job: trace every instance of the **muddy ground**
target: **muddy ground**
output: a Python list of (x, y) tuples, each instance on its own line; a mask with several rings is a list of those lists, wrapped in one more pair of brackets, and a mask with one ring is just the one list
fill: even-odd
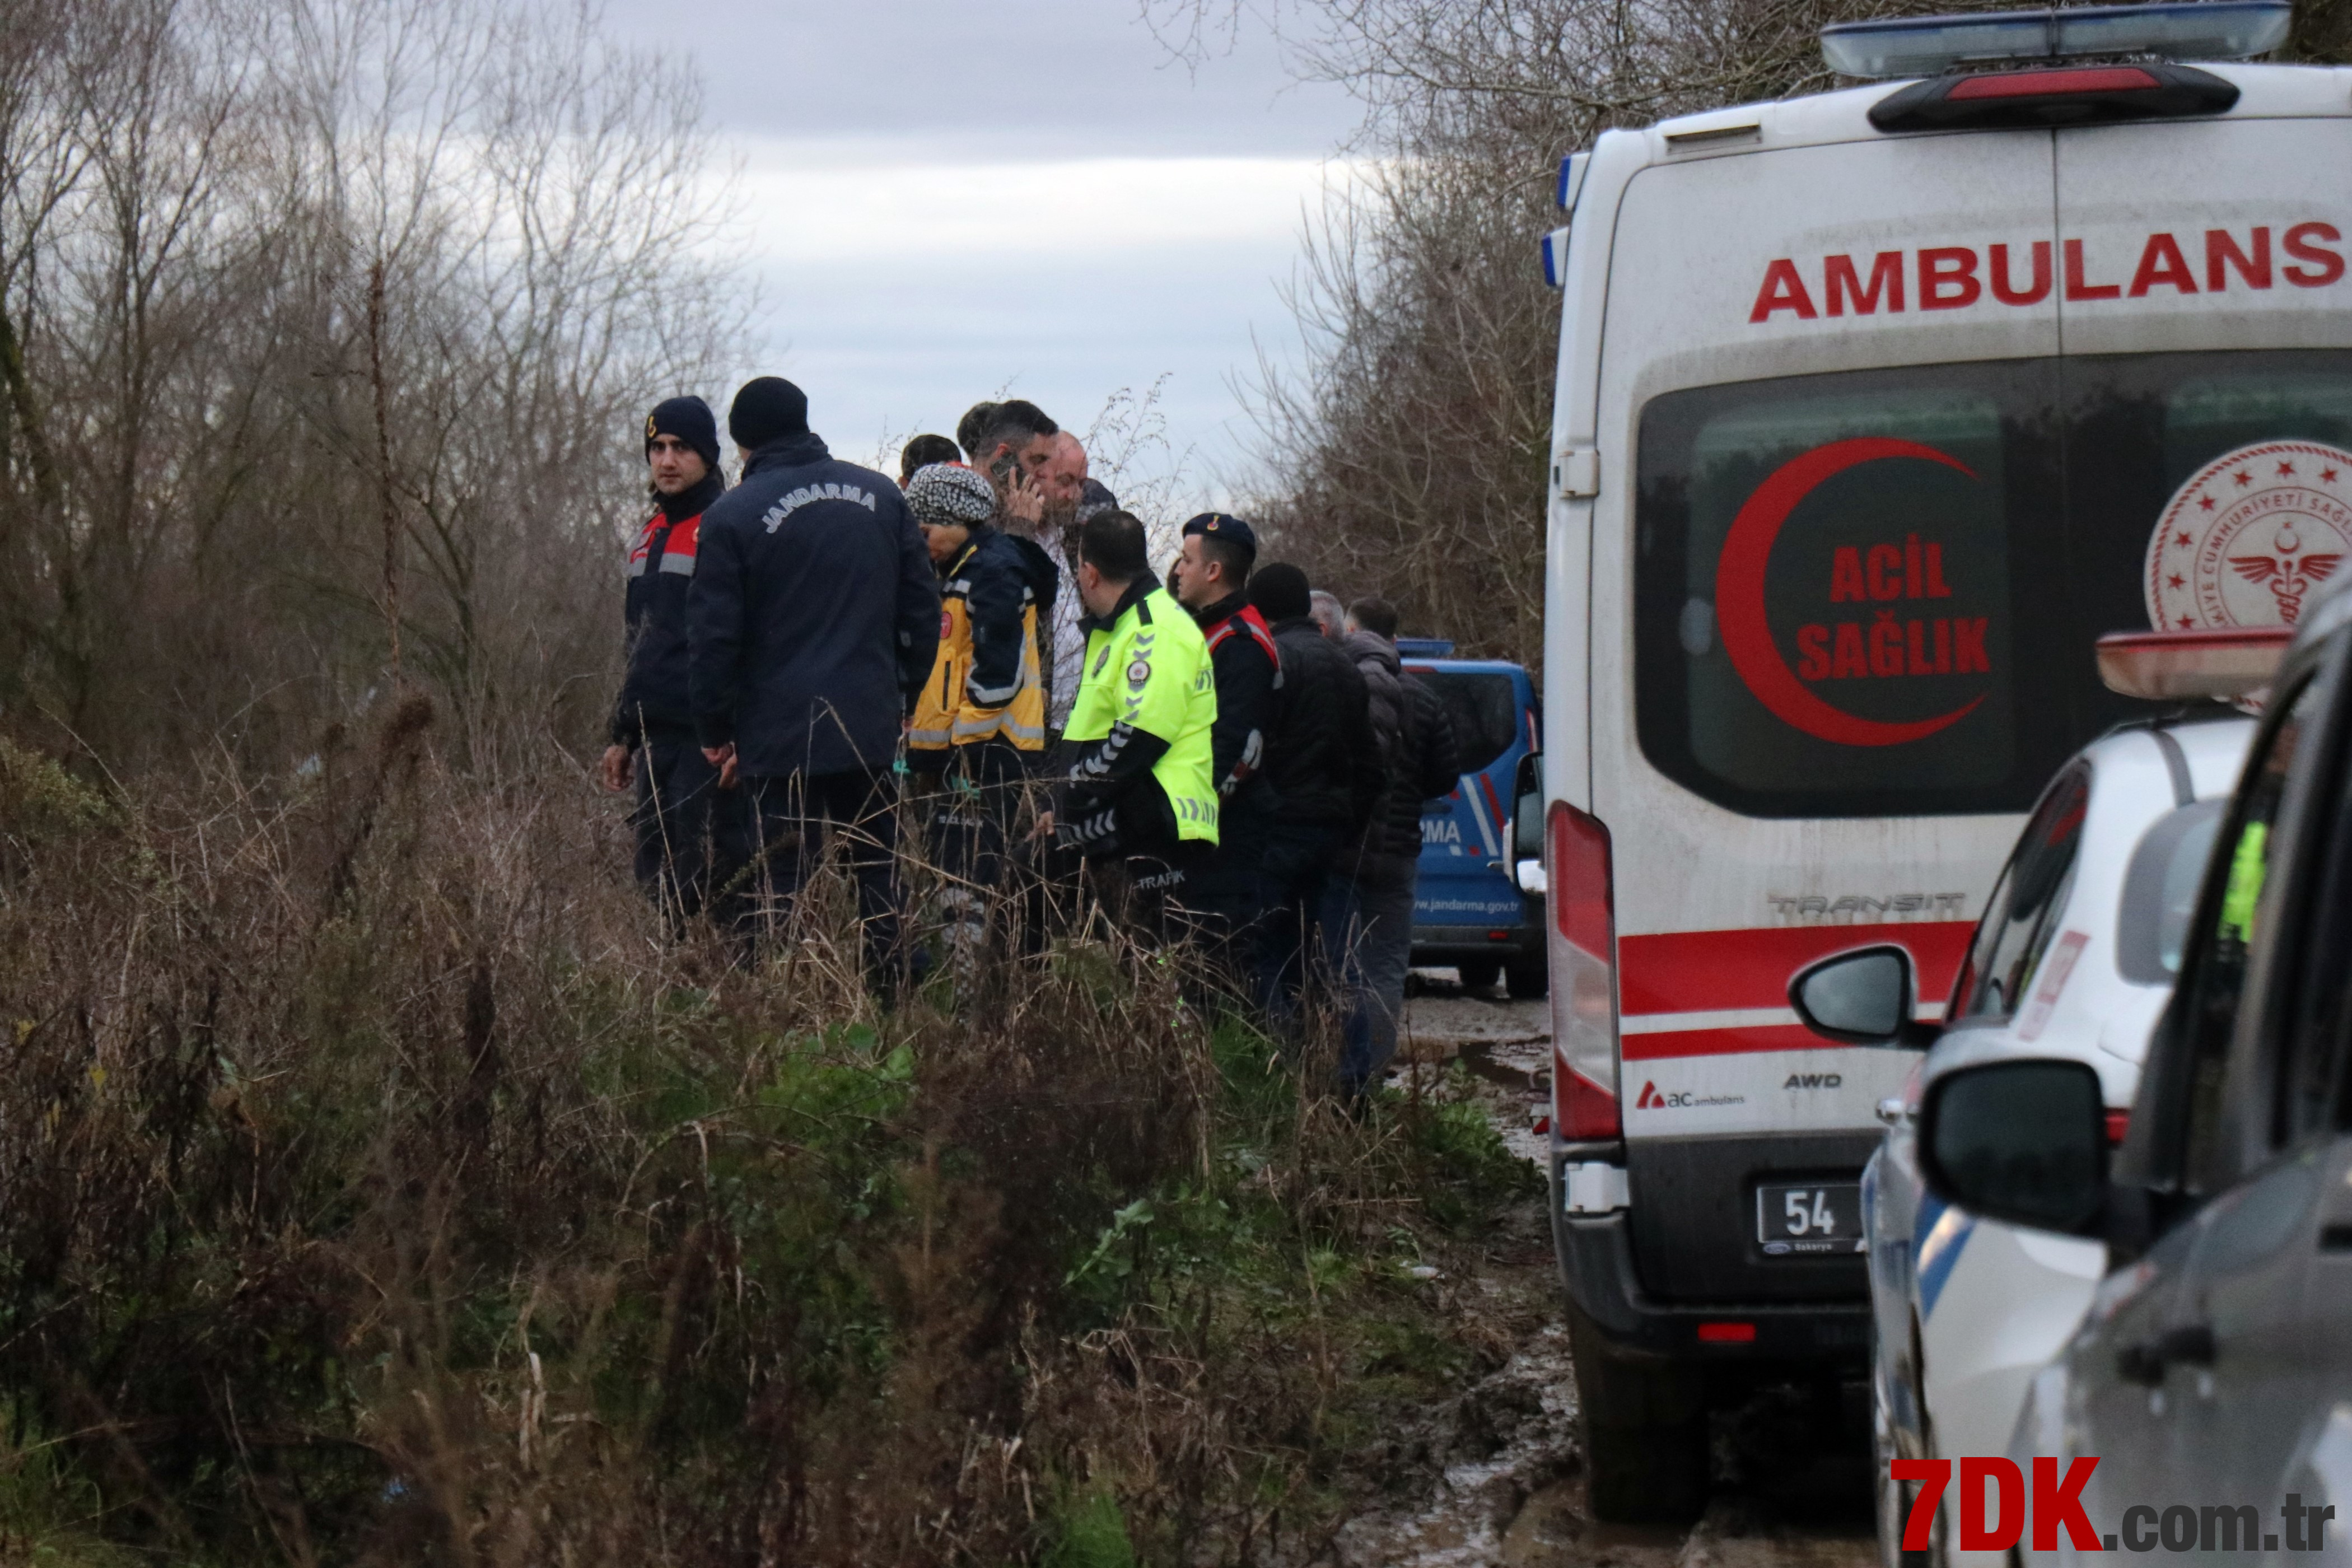
[[(1542, 1200), (1532, 1199), (1475, 1263), (1475, 1278), (1448, 1281), (1462, 1307), (1504, 1327), (1515, 1347), (1507, 1363), (1396, 1439), (1395, 1473), (1420, 1477), (1411, 1489), (1343, 1526), (1325, 1561), (1349, 1568), (1759, 1568), (1769, 1563), (1819, 1568), (1869, 1568), (1874, 1562), (1866, 1404), (1858, 1390), (1765, 1389), (1714, 1416), (1715, 1488), (1707, 1513), (1688, 1531), (1596, 1525), (1585, 1506), (1571, 1363)], [(1546, 1005), (1464, 994), (1450, 971), (1416, 972), (1405, 1056), (1431, 1068), (1458, 1058), (1475, 1074), (1498, 1127), (1517, 1152), (1539, 1162), (1544, 1142), (1531, 1129), (1549, 1087)]]

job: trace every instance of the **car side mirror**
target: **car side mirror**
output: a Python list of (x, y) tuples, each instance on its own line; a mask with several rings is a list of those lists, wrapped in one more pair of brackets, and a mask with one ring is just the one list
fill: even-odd
[(1979, 1216), (2035, 1229), (2095, 1237), (2107, 1205), (2109, 1146), (2103, 1091), (2097, 1071), (2084, 1063), (2067, 1059), (2029, 1058), (1986, 1062), (1941, 1074), (1927, 1086), (1916, 1124), (1918, 1158), (1927, 1187), (1934, 1195)]
[(1931, 1042), (1937, 1031), (1915, 1023), (1913, 965), (1908, 950), (1895, 944), (1878, 944), (1831, 956), (1799, 972), (1790, 982), (1789, 997), (1801, 1022), (1814, 1033), (1842, 1043), (1880, 1046), (1924, 1046)]

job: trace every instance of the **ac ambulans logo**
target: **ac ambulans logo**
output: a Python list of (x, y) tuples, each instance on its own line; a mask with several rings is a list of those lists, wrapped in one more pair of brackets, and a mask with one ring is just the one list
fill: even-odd
[(1646, 1081), (1635, 1103), (1635, 1110), (1677, 1110), (1744, 1104), (1744, 1095), (1702, 1095), (1690, 1090), (1661, 1091), (1653, 1080)]
[(2352, 550), (2352, 453), (2309, 442), (2269, 442), (2240, 448), (2204, 467), (2175, 493), (2150, 541), (2146, 560), (2145, 593), (2151, 625), (2160, 630), (2184, 630), (2294, 625), (2311, 592), (2336, 574)]

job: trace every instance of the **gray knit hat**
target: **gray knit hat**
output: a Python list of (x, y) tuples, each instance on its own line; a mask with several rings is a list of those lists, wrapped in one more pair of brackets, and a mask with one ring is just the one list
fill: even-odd
[(909, 480), (905, 493), (908, 507), (919, 523), (939, 526), (973, 526), (987, 523), (996, 510), (996, 495), (990, 482), (977, 471), (959, 464), (937, 463), (919, 468)]

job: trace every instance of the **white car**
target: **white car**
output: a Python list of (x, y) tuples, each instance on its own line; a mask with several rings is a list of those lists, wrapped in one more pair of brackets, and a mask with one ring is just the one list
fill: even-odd
[[(1895, 1565), (1909, 1496), (1885, 1475), (1889, 1458), (1948, 1458), (2004, 1453), (2032, 1376), (2072, 1335), (2107, 1267), (2104, 1244), (1991, 1222), (1947, 1205), (1924, 1191), (1911, 1121), (1921, 1083), (1949, 1058), (1988, 1059), (2008, 1054), (2071, 1058), (2097, 1070), (2114, 1138), (2120, 1141), (2149, 1037), (2169, 996), (2200, 877), (2254, 724), (2218, 709), (2210, 719), (2126, 727), (2084, 748), (2057, 773), (2029, 819), (1976, 928), (1940, 1037), (1903, 1094), (1879, 1107), (1888, 1131), (1863, 1177), (1862, 1198), (1873, 1301), (1874, 1423), (1880, 1448), (1882, 1547)], [(1947, 1562), (2005, 1563), (2005, 1552), (1964, 1552), (1939, 1525), (1937, 1554)]]

